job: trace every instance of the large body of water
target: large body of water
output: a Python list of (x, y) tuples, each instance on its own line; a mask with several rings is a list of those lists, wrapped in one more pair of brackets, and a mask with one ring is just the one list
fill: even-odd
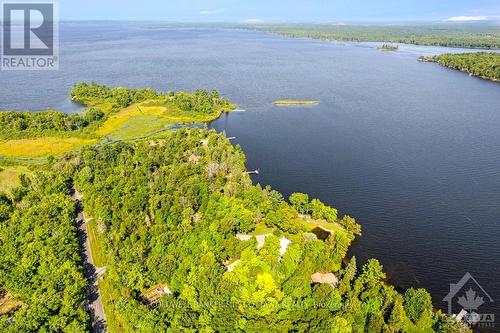
[[(450, 283), (456, 282), (469, 271), (494, 300), (500, 300), (500, 84), (486, 81), (430, 63), (420, 63), (416, 59), (421, 55), (458, 51), (442, 48), (402, 46), (399, 52), (380, 52), (371, 44), (348, 44), (286, 38), (252, 31), (222, 30), (147, 30), (120, 24), (62, 24), (60, 70), (55, 72), (0, 72), (0, 109), (38, 110), (50, 107), (69, 112), (77, 110), (66, 98), (71, 86), (77, 81), (94, 81), (113, 86), (151, 87), (165, 91), (215, 87), (248, 112), (229, 113), (210, 125), (218, 130), (224, 130), (245, 149), (249, 169), (260, 169), (261, 175), (254, 180), (264, 185), (270, 184), (287, 195), (295, 191), (305, 192), (339, 208), (342, 213), (355, 216), (363, 227), (363, 234), (350, 251), (362, 261), (376, 256), (384, 265), (391, 282), (402, 288), (412, 286), (427, 287), (433, 295), (436, 306), (445, 308), (442, 298), (448, 293)], [(320, 100), (320, 105), (303, 107), (275, 107), (271, 102), (283, 98)], [(480, 308), (500, 315), (500, 306), (487, 304)]]

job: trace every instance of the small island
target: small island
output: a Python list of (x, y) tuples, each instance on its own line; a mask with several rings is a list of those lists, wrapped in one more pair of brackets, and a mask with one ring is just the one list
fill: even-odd
[(383, 44), (382, 46), (377, 49), (377, 50), (384, 51), (395, 51), (399, 50), (399, 47), (396, 45), (387, 44)]
[(424, 62), (435, 62), (443, 66), (464, 72), (469, 73), (469, 75), (496, 82), (500, 82), (500, 53), (490, 52), (477, 52), (475, 53), (449, 54), (444, 54), (436, 56), (423, 56), (419, 58), (419, 61)]
[(280, 106), (291, 105), (314, 105), (319, 104), (319, 101), (315, 100), (291, 100), (285, 99), (287, 100), (278, 100), (273, 102), (273, 104)]

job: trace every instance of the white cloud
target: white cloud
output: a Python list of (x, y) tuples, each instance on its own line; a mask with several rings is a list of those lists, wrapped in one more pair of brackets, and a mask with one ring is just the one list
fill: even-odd
[(220, 9), (206, 10), (202, 11), (201, 10), (200, 15), (214, 15), (222, 13), (226, 11), (226, 9), (224, 8), (218, 8)]
[(264, 22), (264, 20), (260, 19), (248, 19), (241, 21), (241, 23), (246, 24), (263, 24)]
[(485, 16), (457, 16), (446, 19), (446, 21), (455, 22), (475, 21), (484, 21), (489, 19)]

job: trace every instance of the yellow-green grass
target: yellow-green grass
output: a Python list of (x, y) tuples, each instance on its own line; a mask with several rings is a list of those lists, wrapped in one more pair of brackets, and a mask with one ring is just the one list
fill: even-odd
[[(134, 104), (122, 110), (108, 118), (100, 128), (95, 133), (100, 136), (105, 136), (110, 134), (122, 127), (126, 124), (129, 119), (134, 117), (141, 116), (146, 114), (146, 110), (143, 110), (140, 104)], [(156, 110), (156, 114), (153, 112), (150, 114), (158, 116), (161, 110)]]
[(130, 118), (124, 123), (111, 132), (107, 134), (108, 137), (115, 140), (123, 140), (143, 137), (147, 135), (158, 131), (165, 127), (162, 120), (158, 117), (150, 114), (146, 114), (144, 115), (134, 116)]
[(285, 99), (283, 100), (279, 100), (272, 102), (276, 105), (312, 105), (319, 104), (319, 101), (315, 100), (293, 100)]
[(92, 144), (97, 141), (93, 139), (86, 139), (71, 137), (62, 138), (54, 137), (42, 137), (44, 138), (8, 140), (0, 141), (0, 155), (8, 157), (41, 157), (60, 154), (83, 146)]
[(103, 239), (99, 235), (97, 229), (97, 221), (94, 219), (89, 219), (87, 223), (87, 229), (90, 245), (93, 260), (96, 267), (106, 267), (106, 261), (104, 249), (104, 243)]
[(109, 284), (106, 279), (99, 279), (98, 284), (99, 289), (101, 296), (104, 310), (106, 318), (106, 323), (107, 329), (109, 333), (118, 333), (129, 332), (133, 331), (129, 329), (127, 323), (121, 318), (120, 318), (119, 314), (115, 313), (114, 304), (115, 301), (121, 298), (120, 293), (111, 286)]
[(274, 229), (268, 227), (263, 223), (257, 223), (255, 230), (249, 235), (255, 236), (268, 234), (273, 233)]
[(16, 165), (14, 166), (0, 166), (0, 192), (9, 193), (20, 185), (20, 174), (30, 174), (31, 172), (26, 166)]
[(107, 136), (113, 139), (118, 139), (123, 140), (144, 137), (163, 129), (169, 125), (181, 123), (206, 122), (213, 120), (219, 117), (221, 112), (212, 114), (198, 114), (182, 111), (177, 107), (171, 103), (162, 101), (148, 101), (132, 105), (111, 116), (95, 133), (100, 136)]
[(73, 99), (73, 101), (87, 107), (98, 107), (105, 113), (110, 113), (114, 105), (114, 103), (115, 102), (104, 99), (84, 98), (80, 99)]
[[(99, 137), (108, 137), (112, 139), (122, 140), (142, 138), (158, 132), (165, 128), (169, 125), (181, 123), (207, 122), (218, 118), (224, 110), (210, 114), (198, 114), (190, 112), (182, 111), (172, 103), (167, 100), (162, 99), (160, 100), (152, 100), (130, 106), (112, 115), (97, 129), (95, 134)], [(56, 155), (76, 149), (86, 145), (90, 145), (98, 142), (100, 140), (89, 137), (85, 138), (80, 136), (68, 137), (62, 137), (48, 136), (39, 138), (6, 140), (0, 141), (0, 156), (11, 158), (38, 158)], [(107, 108), (111, 105), (98, 104), (101, 108)]]
[(329, 230), (340, 233), (346, 236), (347, 236), (347, 234), (344, 228), (340, 225), (336, 223), (332, 223), (325, 221), (327, 220), (313, 219), (308, 216), (306, 216), (301, 218), (307, 231), (311, 231), (318, 227), (322, 227), (324, 229)]
[[(115, 315), (113, 302), (121, 297), (119, 292), (108, 285), (106, 279), (98, 279), (98, 285), (103, 304), (108, 332), (112, 333), (127, 332), (125, 328), (126, 323), (116, 314)], [(91, 252), (94, 263), (96, 267), (106, 267), (106, 259), (104, 249), (104, 241), (97, 231), (97, 222), (94, 218), (87, 221), (87, 232), (89, 239)]]

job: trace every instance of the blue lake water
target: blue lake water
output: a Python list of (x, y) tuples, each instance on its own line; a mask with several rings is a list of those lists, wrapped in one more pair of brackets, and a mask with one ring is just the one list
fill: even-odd
[[(305, 192), (339, 208), (342, 213), (355, 216), (363, 227), (363, 235), (353, 246), (351, 253), (363, 261), (371, 257), (379, 258), (388, 273), (389, 281), (402, 288), (411, 286), (426, 287), (433, 295), (436, 306), (446, 308), (442, 300), (449, 291), (449, 284), (456, 282), (469, 271), (494, 299), (500, 300), (500, 84), (486, 81), (430, 63), (418, 63), (417, 56), (461, 50), (403, 45), (399, 52), (380, 52), (373, 43), (355, 44), (293, 39), (251, 31), (204, 29), (164, 29), (150, 30), (116, 24), (61, 24), (60, 70), (55, 72), (0, 72), (0, 110), (40, 110), (48, 107), (74, 113), (80, 108), (68, 101), (67, 95), (74, 82), (94, 81), (112, 86), (147, 87), (163, 90), (191, 90), (202, 87), (215, 88), (247, 111), (227, 114), (209, 126), (235, 137), (247, 154), (249, 169), (259, 169), (262, 173), (254, 180), (264, 185), (270, 184), (287, 195), (295, 191)], [(276, 107), (271, 102), (283, 98), (320, 100), (320, 105), (300, 107)], [(500, 306), (487, 304), (480, 309), (500, 315)]]

